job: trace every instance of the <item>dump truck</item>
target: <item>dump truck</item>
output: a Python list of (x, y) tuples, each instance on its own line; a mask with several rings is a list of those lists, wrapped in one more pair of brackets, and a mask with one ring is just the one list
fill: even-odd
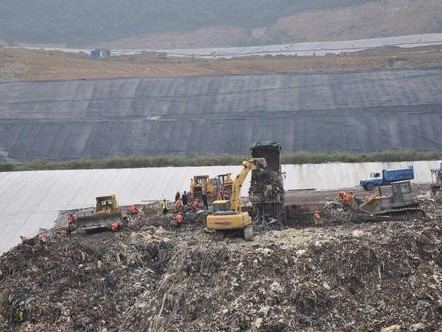
[(112, 225), (116, 223), (123, 223), (123, 218), (122, 211), (116, 199), (116, 195), (108, 195), (96, 197), (96, 203), (95, 208), (91, 209), (86, 209), (80, 210), (75, 213), (75, 229), (80, 230), (88, 231), (102, 229), (111, 229)]
[(252, 171), (251, 182), (249, 193), (249, 199), (252, 206), (252, 214), (256, 222), (273, 222), (277, 221), (282, 225), (285, 221), (284, 198), (285, 194), (283, 182), (283, 175), (281, 169), (281, 145), (273, 141), (269, 140), (259, 142), (250, 147), (252, 158), (265, 158), (268, 167), (265, 170), (259, 169)]
[(410, 180), (414, 179), (414, 171), (413, 166), (409, 166), (405, 168), (391, 169), (385, 169), (380, 173), (372, 173), (369, 178), (364, 179), (360, 180), (360, 184), (365, 190), (370, 191), (374, 190), (374, 188), (391, 184), (398, 181)]
[(248, 173), (252, 170), (261, 170), (266, 168), (267, 166), (265, 159), (261, 158), (252, 158), (254, 159), (242, 161), (242, 168), (240, 172), (233, 181), (231, 194), (229, 200), (215, 200), (212, 205), (213, 212), (207, 216), (206, 223), (207, 228), (214, 231), (217, 238), (222, 237), (225, 231), (234, 230), (241, 230), (245, 240), (251, 240), (253, 236), (252, 216), (246, 211), (242, 211), (241, 206), (240, 194), (242, 185)]

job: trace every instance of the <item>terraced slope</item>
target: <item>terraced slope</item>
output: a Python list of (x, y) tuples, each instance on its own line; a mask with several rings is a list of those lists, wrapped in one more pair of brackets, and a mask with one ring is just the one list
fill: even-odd
[(98, 158), (113, 155), (137, 155), (222, 153), (243, 154), (256, 141), (269, 138), (280, 141), (285, 150), (367, 152), (400, 149), (427, 150), (441, 150), (440, 129), (442, 125), (442, 69), (423, 70), (401, 70), (337, 73), (245, 75), (163, 78), (138, 78), (29, 82), (0, 82), (0, 150), (3, 156), (16, 160), (27, 160), (39, 158), (54, 159), (70, 159), (80, 157)]

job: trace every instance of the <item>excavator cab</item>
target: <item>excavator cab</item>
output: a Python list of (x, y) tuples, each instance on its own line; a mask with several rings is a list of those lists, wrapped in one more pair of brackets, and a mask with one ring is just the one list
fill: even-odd
[(224, 214), (233, 214), (235, 213), (233, 209), (229, 200), (217, 200), (212, 203), (213, 208), (213, 214), (217, 215)]

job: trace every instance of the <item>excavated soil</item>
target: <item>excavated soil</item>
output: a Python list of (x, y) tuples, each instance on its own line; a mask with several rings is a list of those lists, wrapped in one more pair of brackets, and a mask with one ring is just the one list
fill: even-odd
[[(253, 241), (247, 242), (233, 233), (220, 241), (215, 241), (212, 234), (204, 232), (205, 211), (185, 213), (185, 224), (177, 230), (170, 215), (163, 216), (156, 205), (145, 206), (139, 216), (131, 221), (123, 231), (116, 233), (107, 232), (92, 234), (74, 233), (70, 236), (55, 232), (43, 242), (35, 238), (31, 244), (21, 244), (0, 257), (0, 329), (7, 331), (63, 331), (67, 330), (106, 331), (377, 331), (387, 326), (406, 331), (435, 331), (442, 328), (442, 240), (441, 215), (428, 200), (426, 218), (399, 221), (395, 220), (357, 224), (342, 218), (348, 213), (335, 203), (324, 208), (324, 215), (333, 215), (330, 223), (324, 222), (323, 226), (274, 230), (256, 234)], [(327, 209), (332, 209), (334, 213), (325, 213)], [(335, 223), (342, 216), (340, 224)]]

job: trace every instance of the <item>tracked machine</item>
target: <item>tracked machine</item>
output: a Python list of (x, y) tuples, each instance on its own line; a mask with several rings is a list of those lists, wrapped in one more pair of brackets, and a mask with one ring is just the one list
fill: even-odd
[(214, 180), (208, 175), (195, 175), (191, 180), (190, 189), (189, 191), (191, 200), (200, 199), (201, 199), (203, 194), (205, 194), (210, 202), (211, 201), (212, 201), (214, 194)]
[(103, 196), (96, 197), (96, 204), (94, 209), (86, 209), (78, 211), (75, 215), (75, 227), (77, 230), (88, 231), (104, 229), (111, 229), (112, 225), (118, 223), (123, 223), (123, 218), (122, 211), (116, 199), (116, 195), (109, 195)]
[(242, 162), (242, 168), (240, 172), (233, 181), (231, 194), (229, 200), (217, 200), (212, 203), (213, 212), (207, 216), (206, 227), (210, 230), (214, 231), (216, 238), (223, 238), (225, 231), (242, 231), (245, 240), (251, 240), (253, 236), (252, 216), (246, 211), (242, 211), (241, 206), (240, 194), (242, 185), (246, 177), (251, 170), (255, 170), (258, 172), (265, 170), (267, 166), (265, 159), (261, 158), (254, 158)]
[(232, 190), (233, 185), (234, 181), (231, 175), (231, 173), (224, 173), (226, 174), (221, 174), (216, 176), (215, 178), (216, 188), (214, 191), (217, 195), (215, 197), (220, 196), (218, 195), (229, 197), (231, 196)]
[(387, 186), (380, 186), (378, 192), (372, 195), (363, 201), (353, 200), (350, 204), (353, 208), (365, 214), (366, 216), (375, 217), (374, 219), (383, 219), (400, 218), (404, 216), (408, 218), (413, 217), (421, 218), (425, 216), (425, 212), (421, 209), (415, 194), (412, 190), (411, 181), (397, 181), (399, 182), (394, 182)]

